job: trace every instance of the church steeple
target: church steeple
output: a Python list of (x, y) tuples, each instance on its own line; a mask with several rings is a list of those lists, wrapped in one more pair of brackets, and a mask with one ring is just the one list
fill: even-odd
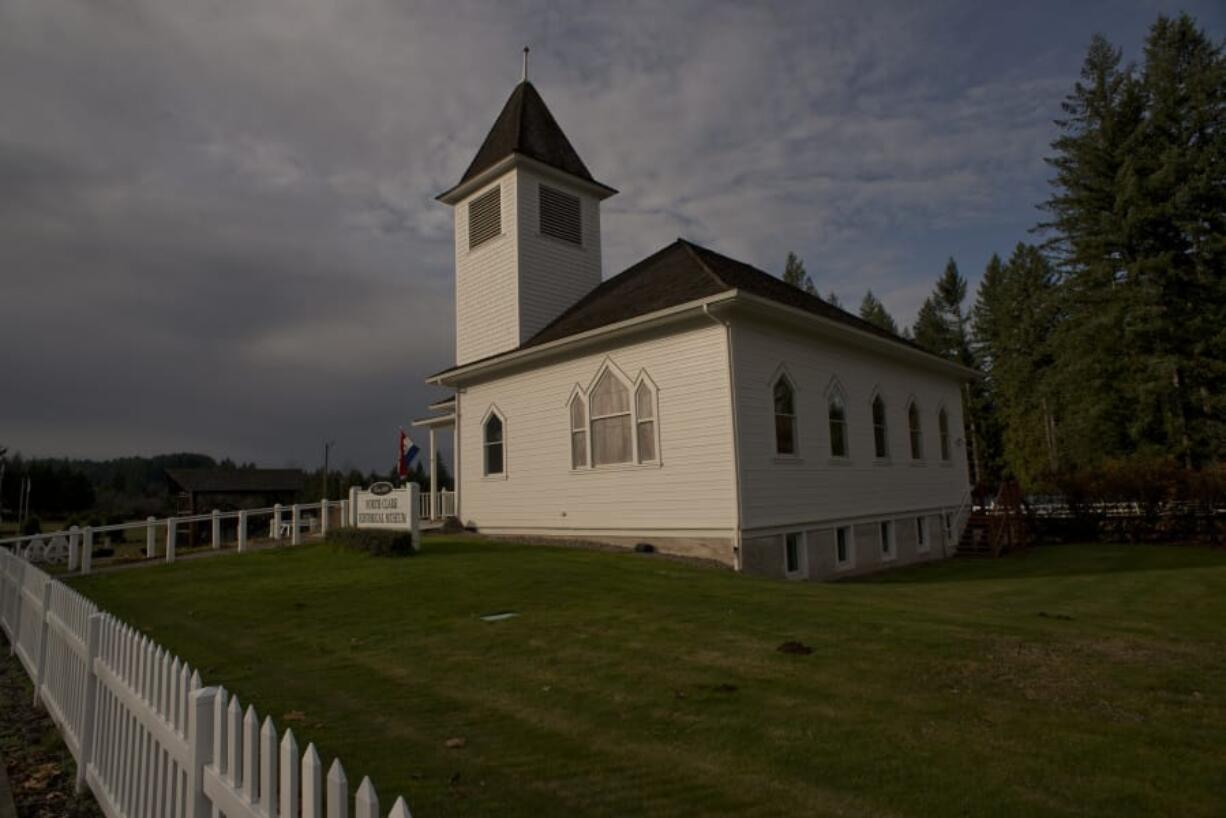
[(478, 151), (457, 185), (439, 196), (440, 201), (448, 202), (455, 192), (480, 175), (512, 155), (523, 156), (564, 172), (603, 190), (604, 198), (617, 192), (612, 188), (596, 181), (556, 121), (533, 84), (524, 78), (513, 90)]
[(525, 77), (512, 92), (459, 183), (437, 198), (454, 208), (456, 268), (456, 361), (458, 365), (518, 347), (601, 282), (600, 203), (617, 191), (595, 180), (534, 87)]

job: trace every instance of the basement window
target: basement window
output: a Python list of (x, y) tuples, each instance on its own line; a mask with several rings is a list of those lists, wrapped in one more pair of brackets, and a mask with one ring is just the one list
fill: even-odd
[(581, 207), (579, 197), (551, 187), (539, 185), (539, 222), (541, 235), (549, 236), (577, 245), (582, 245), (582, 230)]
[(896, 559), (896, 553), (894, 537), (894, 529), (892, 521), (882, 521), (879, 525), (879, 532), (882, 561), (890, 561)]
[(803, 532), (789, 532), (784, 535), (785, 555), (785, 573), (788, 578), (801, 578), (805, 572), (805, 537)]
[(501, 187), (497, 186), (472, 200), (468, 206), (468, 229), (470, 250), (475, 248), (501, 234)]
[(851, 526), (841, 526), (835, 529), (836, 551), (835, 558), (836, 568), (842, 569), (852, 567), (854, 559), (852, 532)]

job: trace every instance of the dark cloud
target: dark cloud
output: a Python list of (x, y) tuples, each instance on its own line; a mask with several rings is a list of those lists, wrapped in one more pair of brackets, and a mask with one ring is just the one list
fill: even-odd
[[(823, 290), (836, 287), (849, 302), (870, 285), (905, 322), (951, 252), (970, 270), (1024, 235), (1045, 187), (1042, 160), (1060, 97), (1074, 78), (1089, 33), (1101, 27), (1133, 50), (1151, 14), (1099, 2), (1072, 13), (1055, 3), (1002, 19), (974, 4), (744, 3), (494, 4), (282, 0), (222, 5), (184, 0), (7, 0), (0, 16), (0, 439), (25, 453), (105, 455), (190, 449), (270, 463), (315, 464), (322, 439), (337, 438), (340, 458), (364, 467), (387, 464), (395, 431), (433, 396), (420, 378), (452, 362), (451, 213), (432, 198), (458, 178), (518, 76), (519, 47), (530, 42), (536, 83), (595, 174), (623, 191), (605, 206), (606, 275), (682, 234), (774, 269), (790, 248), (802, 252)], [(1201, 22), (1220, 26), (1222, 14), (1205, 5)]]

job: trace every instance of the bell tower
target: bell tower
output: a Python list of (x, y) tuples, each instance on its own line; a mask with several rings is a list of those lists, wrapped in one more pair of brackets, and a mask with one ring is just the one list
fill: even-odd
[(524, 78), (514, 89), (476, 155), (458, 184), (436, 197), (454, 210), (455, 248), (456, 366), (517, 348), (601, 282), (600, 202), (617, 192), (594, 179), (551, 114), (535, 87), (526, 78), (526, 48)]

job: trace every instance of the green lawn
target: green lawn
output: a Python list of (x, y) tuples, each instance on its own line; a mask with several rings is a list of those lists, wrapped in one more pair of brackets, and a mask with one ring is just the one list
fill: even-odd
[[(369, 773), (384, 798), (403, 792), (418, 818), (443, 815), (538, 816), (544, 815), (1215, 816), (1226, 814), (1226, 551), (1152, 547), (1050, 547), (996, 561), (958, 561), (899, 570), (871, 583), (801, 584), (762, 580), (643, 555), (428, 538), (425, 553), (410, 559), (377, 559), (311, 546), (98, 575), (78, 584), (106, 608), (141, 628), (284, 726), (287, 712), (306, 714), (290, 725), (326, 757), (340, 754), (352, 779)], [(812, 655), (786, 655), (776, 649), (786, 639), (812, 646)], [(489, 624), (479, 615), (515, 610), (520, 617)], [(444, 746), (454, 736), (467, 740), (460, 750)]]

